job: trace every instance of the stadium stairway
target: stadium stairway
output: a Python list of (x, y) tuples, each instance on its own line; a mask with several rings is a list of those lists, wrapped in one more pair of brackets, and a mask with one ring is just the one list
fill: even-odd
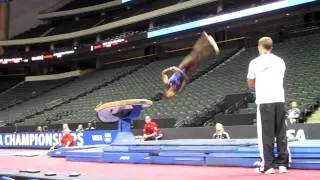
[(307, 123), (320, 123), (320, 108), (319, 108), (307, 119)]
[(24, 75), (16, 75), (14, 76), (0, 76), (0, 81), (1, 85), (0, 90), (0, 96), (8, 91), (12, 88), (14, 88), (14, 87), (19, 85), (24, 79)]
[(236, 111), (243, 107), (254, 106), (255, 106), (255, 104), (250, 102), (253, 102), (255, 98), (253, 94), (251, 92), (247, 92), (245, 93), (235, 94), (231, 94), (224, 97), (224, 98), (221, 102), (216, 105), (217, 109), (216, 107), (215, 113), (212, 113), (204, 115), (207, 119), (204, 119), (205, 123), (204, 124), (205, 127), (209, 127), (214, 125), (216, 123), (221, 123), (226, 126), (239, 125), (251, 125), (255, 123), (255, 114), (248, 113), (242, 114), (232, 114)]

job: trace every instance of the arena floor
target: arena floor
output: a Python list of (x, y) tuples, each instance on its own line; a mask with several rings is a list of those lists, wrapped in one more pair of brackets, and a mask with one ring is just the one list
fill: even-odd
[[(37, 169), (43, 172), (69, 173), (74, 172), (81, 172), (82, 175), (88, 175), (94, 177), (104, 177), (110, 179), (119, 179), (146, 180), (144, 179), (153, 180), (173, 179), (176, 180), (204, 180), (221, 179), (228, 180), (235, 179), (246, 180), (256, 178), (264, 180), (265, 179), (299, 179), (317, 180), (320, 179), (320, 170), (292, 170), (287, 174), (276, 174), (272, 175), (256, 174), (252, 168), (241, 168), (219, 167), (197, 166), (169, 165), (130, 164), (103, 163), (81, 162), (76, 162), (68, 161), (64, 158), (52, 158), (45, 155), (46, 151), (40, 150), (14, 150), (10, 149), (8, 150), (2, 149), (0, 152), (0, 170), (8, 169), (12, 170), (27, 169)], [(26, 157), (23, 155), (37, 155), (38, 156)]]

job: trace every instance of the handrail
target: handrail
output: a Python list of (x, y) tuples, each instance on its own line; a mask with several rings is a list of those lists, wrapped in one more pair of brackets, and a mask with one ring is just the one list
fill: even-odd
[[(221, 41), (217, 42), (217, 44), (220, 44), (229, 42), (234, 41), (247, 39), (247, 37), (241, 37), (237, 38), (234, 38)], [(190, 47), (181, 48), (177, 49), (169, 50), (165, 51), (165, 53), (172, 53), (181, 51), (188, 50), (189, 50), (193, 48), (192, 46)]]
[(315, 20), (313, 21), (301, 23), (299, 23), (288, 25), (282, 26), (282, 28), (286, 28), (285, 29), (299, 26), (303, 26), (311, 24), (316, 24), (320, 23), (320, 21), (319, 20)]
[(151, 19), (157, 17), (162, 16), (181, 11), (187, 9), (199, 6), (213, 2), (215, 2), (218, 0), (190, 0), (185, 2), (180, 3), (170, 6), (155, 10), (154, 11), (145, 13), (128, 18), (106, 24), (92, 28), (87, 29), (73, 32), (50, 36), (37, 38), (20, 39), (14, 40), (0, 41), (0, 46), (5, 46), (24, 45), (31, 44), (44, 43), (62, 40), (73, 39), (89, 35), (97, 34), (104, 31), (112, 29), (131, 24)]
[(151, 55), (138, 56), (136, 57), (123, 59), (110, 62), (104, 63), (104, 65), (116, 64), (117, 63), (129, 61), (133, 60), (146, 58), (149, 57), (155, 56), (158, 54), (149, 54)]

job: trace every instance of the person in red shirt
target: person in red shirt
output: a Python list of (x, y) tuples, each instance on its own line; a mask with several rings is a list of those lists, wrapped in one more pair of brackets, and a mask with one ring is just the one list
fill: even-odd
[[(63, 134), (62, 138), (61, 139), (60, 143), (62, 147), (70, 147), (75, 145), (74, 140), (73, 134), (72, 136), (70, 132), (72, 131), (69, 128), (68, 124), (63, 124), (62, 130)], [(57, 145), (58, 147), (58, 144), (50, 148), (50, 150), (52, 150), (56, 148)]]
[(67, 147), (74, 146), (74, 137), (70, 134), (71, 130), (69, 129), (68, 124), (63, 124), (63, 135), (61, 140), (61, 144), (63, 147)]
[(145, 119), (145, 123), (143, 131), (143, 140), (147, 141), (150, 140), (158, 140), (162, 139), (163, 135), (158, 127), (158, 125), (154, 122), (151, 120), (150, 116), (146, 116)]

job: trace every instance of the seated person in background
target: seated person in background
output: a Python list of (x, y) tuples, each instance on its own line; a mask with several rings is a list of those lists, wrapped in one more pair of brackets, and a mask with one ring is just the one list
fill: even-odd
[[(62, 131), (63, 135), (60, 141), (61, 146), (66, 147), (70, 147), (75, 145), (74, 139), (73, 135), (70, 134), (71, 130), (69, 128), (68, 124), (63, 124)], [(60, 144), (57, 144), (50, 148), (50, 150), (56, 149), (54, 148)]]
[(230, 139), (230, 138), (228, 133), (224, 131), (224, 128), (222, 124), (218, 123), (217, 123), (215, 127), (216, 129), (216, 131), (213, 135), (213, 139)]
[(63, 147), (67, 147), (74, 146), (74, 137), (70, 134), (71, 130), (69, 128), (68, 124), (63, 124), (63, 135), (61, 141), (61, 143)]
[(49, 132), (48, 125), (47, 127), (46, 125), (42, 127), (43, 132)]
[(95, 128), (90, 121), (87, 125), (87, 128), (84, 130), (95, 130)]
[(301, 112), (300, 109), (297, 108), (297, 102), (293, 101), (291, 104), (292, 109), (291, 107), (290, 111), (289, 109), (287, 113), (287, 118), (288, 122), (292, 124), (297, 122), (301, 116)]
[(36, 132), (42, 132), (42, 127), (41, 126), (37, 126)]
[(82, 124), (78, 124), (78, 126), (76, 130), (76, 132), (80, 132), (84, 131), (84, 129)]
[(145, 119), (145, 123), (143, 131), (143, 140), (147, 141), (148, 140), (160, 140), (163, 136), (163, 135), (158, 127), (158, 125), (154, 122), (151, 120), (150, 116), (146, 116)]

